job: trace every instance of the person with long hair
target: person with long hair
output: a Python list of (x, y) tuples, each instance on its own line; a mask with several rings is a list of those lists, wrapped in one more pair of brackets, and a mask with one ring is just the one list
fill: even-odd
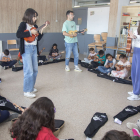
[[(43, 30), (47, 25), (48, 24), (46, 21), (46, 25), (41, 29), (41, 33), (38, 32), (34, 29), (31, 28), (33, 27), (38, 28), (38, 26), (36, 24), (37, 19), (38, 15), (38, 14), (34, 9), (30, 8), (28, 8), (25, 12), (22, 21), (19, 26), (16, 34), (18, 39), (19, 37), (20, 39), (20, 53), (22, 56), (23, 63), (24, 65), (23, 69), (24, 73), (24, 88), (23, 86), (24, 96), (25, 96), (29, 98), (33, 98), (37, 96), (33, 93), (37, 92), (37, 89), (34, 88), (38, 71), (37, 51), (38, 49), (38, 41), (42, 38), (42, 34)], [(39, 33), (38, 38), (37, 36), (33, 42), (29, 42), (23, 39), (29, 37), (31, 37), (32, 35), (36, 35)], [(24, 31), (27, 30), (26, 32)]]
[[(55, 123), (57, 123), (58, 122), (60, 124), (57, 120), (54, 120), (56, 110), (53, 103), (49, 98), (45, 97), (40, 97), (33, 103), (32, 103), (28, 109), (24, 111), (22, 115), (12, 124), (12, 128), (10, 130), (11, 136), (13, 139), (14, 140), (57, 140), (59, 139), (54, 136), (53, 132), (55, 132)], [(67, 139), (70, 140), (74, 140), (72, 139)], [(62, 129), (62, 126), (61, 127)]]
[(132, 63), (131, 76), (133, 88), (133, 91), (127, 93), (132, 96), (126, 98), (129, 100), (140, 100), (140, 95), (139, 97), (140, 93), (140, 22), (138, 28), (133, 34), (130, 30), (129, 32), (130, 36), (128, 37), (132, 38), (133, 55)]

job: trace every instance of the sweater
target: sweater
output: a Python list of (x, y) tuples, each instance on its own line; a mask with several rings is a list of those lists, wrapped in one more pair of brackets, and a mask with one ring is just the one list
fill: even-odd
[[(36, 140), (59, 140), (59, 139), (55, 137), (50, 129), (45, 127), (42, 127), (42, 128), (39, 132), (37, 136)], [(12, 139), (15, 140), (16, 140), (16, 138)]]
[[(19, 26), (16, 34), (17, 38), (20, 38), (20, 48), (19, 49), (21, 56), (24, 52), (25, 54), (24, 40), (25, 37), (30, 37), (30, 32), (28, 31), (29, 32), (24, 32), (25, 29), (26, 31), (26, 22), (21, 22)], [(40, 41), (43, 35), (43, 33), (41, 36), (40, 32), (38, 37), (37, 44), (37, 51), (39, 56), (38, 42), (39, 41)], [(36, 25), (33, 26), (36, 28), (38, 28), (38, 26)]]

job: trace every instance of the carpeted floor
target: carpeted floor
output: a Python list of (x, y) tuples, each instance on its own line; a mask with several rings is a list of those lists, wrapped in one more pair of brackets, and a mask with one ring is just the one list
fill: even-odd
[[(76, 140), (85, 140), (86, 138), (83, 132), (86, 128), (95, 112), (99, 112), (106, 113), (108, 117), (108, 121), (97, 133), (93, 138), (93, 140), (100, 140), (107, 131), (114, 129), (124, 131), (132, 135), (131, 130), (127, 129), (126, 124), (128, 122), (132, 122), (136, 123), (136, 122), (140, 117), (140, 113), (134, 116), (129, 118), (122, 123), (122, 125), (115, 124), (113, 121), (113, 116), (115, 115), (128, 105), (138, 106), (140, 101), (129, 101), (126, 99), (128, 96), (127, 92), (132, 90), (132, 86), (115, 83), (109, 80), (104, 79), (97, 77), (94, 73), (88, 72), (86, 68), (80, 68), (84, 71), (80, 73), (73, 71), (74, 65), (71, 61), (70, 65), (71, 71), (66, 73), (64, 69), (65, 65), (64, 61), (59, 63), (57, 63), (44, 66), (39, 66), (39, 72), (37, 78), (36, 87), (38, 90), (37, 94), (37, 98), (44, 96), (48, 97), (53, 101), (56, 108), (56, 112), (55, 119), (61, 119), (65, 120), (65, 125), (59, 134), (58, 138), (73, 138)], [(2, 83), (0, 83), (0, 94), (8, 99), (12, 102), (22, 106), (29, 107), (31, 103), (37, 99), (30, 99), (23, 96), (23, 71), (16, 72), (12, 72), (11, 69), (5, 70), (2, 69), (0, 72), (0, 76), (2, 79)], [(9, 121), (8, 123), (4, 123), (0, 124), (0, 140), (10, 140), (9, 129), (11, 125)], [(80, 56), (81, 60), (84, 56)]]

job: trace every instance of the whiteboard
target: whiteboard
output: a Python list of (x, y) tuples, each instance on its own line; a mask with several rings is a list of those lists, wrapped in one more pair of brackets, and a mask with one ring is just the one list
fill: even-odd
[(102, 7), (100, 8), (88, 8), (88, 12), (87, 25), (87, 30), (88, 28), (87, 34), (101, 34), (103, 32), (108, 32), (108, 28), (109, 16), (110, 7)]

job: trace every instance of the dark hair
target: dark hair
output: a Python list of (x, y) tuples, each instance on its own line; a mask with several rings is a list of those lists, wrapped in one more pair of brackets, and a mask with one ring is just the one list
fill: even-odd
[(130, 136), (130, 134), (129, 136), (126, 132), (122, 131), (113, 130), (109, 131), (108, 131), (102, 139), (103, 140), (132, 140)]
[(104, 53), (103, 49), (102, 51), (101, 49), (99, 52), (99, 55), (103, 55)]
[(55, 45), (57, 49), (57, 44), (55, 42), (52, 46), (52, 49)]
[(75, 13), (73, 11), (69, 10), (66, 12), (66, 16), (70, 14), (71, 13)]
[(90, 48), (89, 51), (94, 51), (94, 48)]
[(38, 134), (42, 127), (43, 126), (48, 128), (52, 130), (53, 133), (55, 129), (54, 126), (54, 105), (52, 101), (46, 97), (42, 97), (40, 98), (39, 98), (33, 103), (31, 105), (18, 119), (13, 125), (10, 131), (11, 132), (11, 136), (12, 138), (16, 138), (16, 140), (35, 140)]
[(126, 58), (126, 54), (122, 54), (119, 56), (119, 60), (121, 57), (122, 59)]
[(106, 57), (107, 59), (110, 55), (113, 59), (113, 56), (112, 55), (108, 53), (107, 55), (106, 53)]
[(9, 55), (9, 50), (7, 49), (5, 49), (4, 52), (5, 55)]
[(38, 13), (33, 9), (32, 8), (28, 8), (25, 12), (23, 18), (22, 17), (23, 22), (30, 23), (28, 24), (35, 25), (36, 23), (35, 21), (34, 23), (32, 19), (35, 15), (35, 13), (37, 17), (38, 15)]

